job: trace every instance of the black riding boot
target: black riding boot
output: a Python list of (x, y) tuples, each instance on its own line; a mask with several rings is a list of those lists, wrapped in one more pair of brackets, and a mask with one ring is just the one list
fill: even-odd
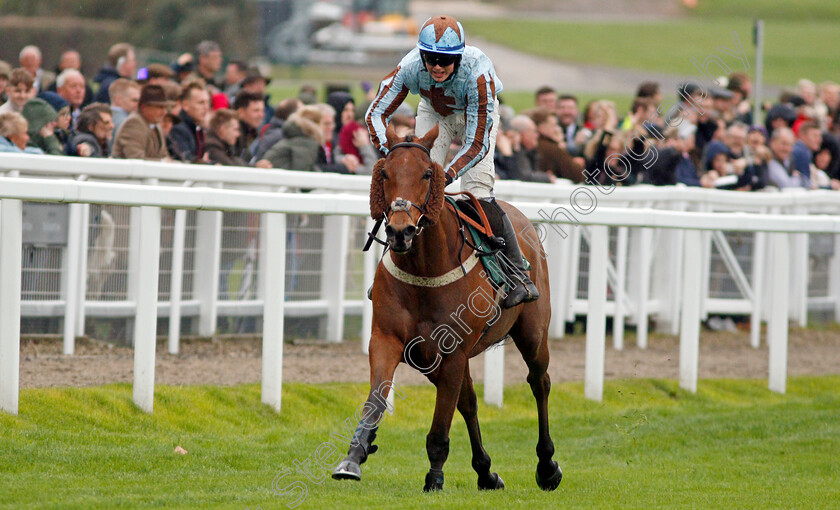
[(539, 293), (536, 287), (527, 274), (523, 259), (514, 228), (507, 215), (495, 200), (491, 200), (502, 218), (504, 246), (502, 252), (507, 260), (503, 262), (504, 269), (515, 283), (515, 287), (510, 289), (503, 303), (504, 308), (511, 308), (520, 304), (534, 301), (539, 298)]

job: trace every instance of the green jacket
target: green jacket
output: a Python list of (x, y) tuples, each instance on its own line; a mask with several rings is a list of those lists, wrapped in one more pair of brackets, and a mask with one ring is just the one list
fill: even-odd
[(22, 114), (26, 119), (28, 123), (28, 132), (30, 136), (30, 140), (26, 146), (41, 148), (46, 154), (55, 155), (62, 155), (64, 151), (62, 145), (54, 134), (45, 137), (40, 134), (41, 129), (47, 124), (56, 120), (58, 116), (56, 112), (49, 103), (39, 98), (32, 98), (24, 106), (22, 110)]
[(303, 121), (312, 122), (305, 119), (290, 119), (283, 126), (284, 137), (268, 150), (264, 157), (269, 160), (274, 168), (294, 170), (314, 171), (318, 157), (319, 142), (306, 134), (303, 128), (297, 123)]

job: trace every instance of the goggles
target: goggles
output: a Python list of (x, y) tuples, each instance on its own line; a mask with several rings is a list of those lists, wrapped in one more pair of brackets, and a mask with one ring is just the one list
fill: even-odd
[(421, 51), (421, 56), (425, 63), (433, 67), (438, 65), (444, 68), (455, 63), (459, 56), (460, 55), (438, 53), (432, 52)]

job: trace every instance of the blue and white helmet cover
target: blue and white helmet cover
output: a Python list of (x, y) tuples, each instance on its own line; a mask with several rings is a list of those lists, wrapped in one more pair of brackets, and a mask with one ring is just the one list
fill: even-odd
[(446, 54), (459, 55), (463, 54), (465, 46), (465, 37), (462, 25), (454, 18), (450, 16), (435, 16), (430, 18), (424, 23), (419, 35), (417, 46), (418, 50)]

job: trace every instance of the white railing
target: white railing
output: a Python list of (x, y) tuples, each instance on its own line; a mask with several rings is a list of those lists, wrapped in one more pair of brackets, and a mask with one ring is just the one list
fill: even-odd
[[(832, 192), (754, 193), (719, 192), (684, 188), (620, 188), (608, 195), (596, 194), (599, 206), (582, 215), (567, 205), (577, 187), (499, 181), (496, 194), (520, 204), (532, 220), (580, 223), (577, 227), (565, 225), (566, 238), (546, 227), (545, 245), (550, 257), (553, 310), (552, 335), (562, 336), (565, 322), (593, 311), (603, 275), (614, 294), (601, 312), (614, 318), (614, 347), (622, 348), (624, 320), (636, 324), (639, 347), (646, 346), (648, 317), (656, 318), (657, 326), (675, 333), (680, 331), (680, 311), (687, 292), (698, 298), (698, 318), (714, 313), (739, 313), (752, 315), (753, 345), (757, 347), (760, 319), (780, 317), (762, 303), (778, 306), (779, 299), (768, 300), (763, 283), (772, 274), (766, 246), (772, 231), (795, 232), (790, 255), (795, 272), (790, 283), (791, 316), (804, 323), (810, 301), (836, 310), (839, 302), (838, 270), (828, 271), (831, 279), (827, 295), (809, 301), (807, 293), (808, 233), (836, 233), (834, 220), (801, 216), (765, 216), (770, 212), (836, 212), (840, 206), (840, 196)], [(278, 259), (267, 252), (284, 245), (272, 237), (265, 224), (260, 232), (260, 260), (273, 262), (260, 264), (260, 293), (248, 303), (223, 302), (218, 299), (218, 257), (221, 217), (219, 210), (366, 216), (369, 178), (283, 171), (72, 158), (4, 155), (0, 169), (15, 179), (1, 179), (0, 198), (74, 203), (70, 210), (71, 233), (62, 266), (63, 307), (28, 302), (29, 312), (64, 315), (65, 353), (72, 353), (73, 341), (87, 312), (141, 316), (139, 292), (153, 267), (141, 267), (140, 261), (149, 262), (148, 232), (143, 232), (154, 214), (142, 208), (134, 213), (131, 248), (135, 265), (129, 270), (135, 289), (124, 302), (90, 304), (84, 301), (85, 270), (81, 270), (87, 257), (85, 212), (91, 203), (176, 208), (173, 235), (171, 297), (161, 304), (154, 293), (155, 315), (170, 315), (170, 352), (176, 352), (180, 312), (198, 315), (201, 333), (211, 333), (219, 312), (263, 314), (267, 331), (277, 316), (261, 313), (270, 303), (269, 289), (276, 290)], [(347, 257), (347, 216), (327, 216), (324, 239), (338, 240), (322, 249), (328, 256), (321, 268), (335, 273), (324, 277), (319, 300), (281, 303), (285, 312), (327, 313), (327, 339), (339, 342), (344, 313), (363, 313), (363, 340), (370, 330), (370, 305), (365, 299), (347, 300), (342, 289)], [(184, 240), (185, 209), (197, 209), (196, 269), (214, 276), (197, 278), (195, 292), (201, 299), (179, 301)], [(710, 297), (710, 269), (714, 243), (741, 296), (738, 300)], [(720, 230), (756, 232), (751, 258), (752, 269), (748, 278)], [(488, 378), (484, 399), (501, 405), (501, 378)], [(377, 255), (368, 252), (363, 263), (364, 289), (371, 283)], [(609, 224), (616, 235), (615, 248), (604, 250), (599, 226)], [(709, 229), (700, 235), (700, 249), (684, 250), (690, 238), (685, 229)], [(333, 191), (329, 194), (274, 194), (272, 190), (302, 188)], [(118, 184), (81, 183), (85, 180), (141, 182), (148, 188)], [(599, 396), (592, 378), (603, 379), (587, 376), (587, 397)], [(582, 255), (589, 258), (590, 268), (586, 273), (577, 269)], [(734, 209), (755, 211), (761, 215), (721, 214)], [(264, 372), (264, 397), (275, 388)], [(590, 278), (582, 293), (577, 291), (580, 274)], [(222, 187), (261, 189), (267, 192), (228, 191)], [(636, 207), (617, 213), (601, 206)], [(831, 263), (835, 270), (840, 259), (835, 248)], [(350, 191), (358, 196), (336, 195), (335, 191)], [(561, 215), (563, 204), (575, 219)], [(605, 272), (601, 274), (602, 257), (607, 253)], [(689, 274), (701, 283), (687, 285)], [(691, 389), (691, 376), (680, 380)], [(494, 348), (492, 356), (502, 356), (503, 350)], [(21, 175), (42, 177), (38, 179), (16, 178)], [(682, 271), (687, 267), (699, 267), (700, 271)], [(135, 346), (139, 337), (135, 320)], [(702, 215), (684, 211), (708, 211)], [(523, 205), (519, 200), (540, 203)]]

